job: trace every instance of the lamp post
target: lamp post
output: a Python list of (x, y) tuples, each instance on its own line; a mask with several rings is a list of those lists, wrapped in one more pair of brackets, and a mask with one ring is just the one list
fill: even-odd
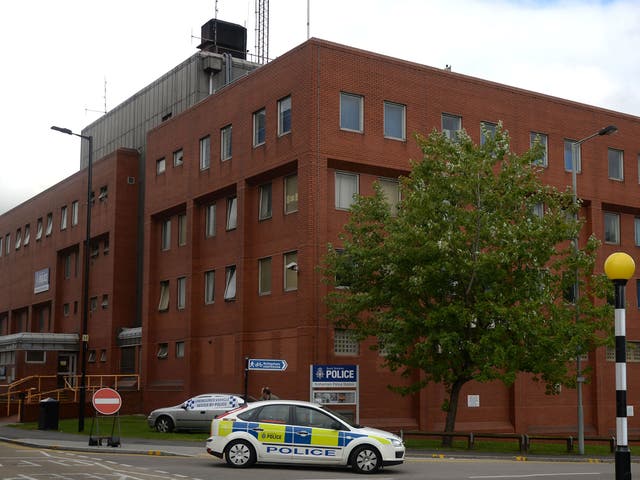
[(81, 370), (78, 419), (78, 432), (84, 432), (86, 395), (86, 372), (87, 366), (88, 332), (89, 296), (90, 245), (91, 237), (92, 169), (92, 161), (93, 137), (75, 133), (67, 128), (52, 126), (51, 129), (65, 134), (76, 136), (88, 142), (87, 190), (86, 226), (86, 230), (84, 250), (84, 266), (82, 300), (81, 339)]
[[(571, 148), (572, 153), (571, 162), (573, 204), (576, 208), (578, 204), (577, 191), (577, 170), (580, 163), (580, 146), (584, 143), (598, 136), (610, 135), (614, 133), (619, 129), (613, 125), (609, 125), (586, 137), (580, 140), (573, 142)], [(579, 455), (584, 455), (584, 422), (582, 385), (584, 381), (582, 374), (581, 358), (582, 352), (578, 351), (576, 357), (577, 400), (578, 445)], [(576, 265), (574, 289), (575, 319), (577, 323), (579, 320), (579, 307), (578, 303), (579, 297), (579, 277), (578, 266)], [(573, 239), (573, 246), (577, 257), (578, 251), (578, 237)]]
[(635, 264), (633, 260), (627, 253), (617, 252), (610, 255), (605, 261), (604, 266), (605, 273), (609, 279), (613, 281), (615, 290), (615, 353), (616, 409), (616, 439), (615, 462), (615, 480), (622, 480), (631, 479), (630, 451), (628, 447), (627, 428), (626, 373), (625, 304), (625, 287), (628, 280), (633, 276), (635, 269)]

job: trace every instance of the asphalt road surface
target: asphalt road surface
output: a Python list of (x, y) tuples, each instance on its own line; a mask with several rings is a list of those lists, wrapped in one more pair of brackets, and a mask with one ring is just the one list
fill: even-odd
[[(370, 478), (374, 480), (483, 480), (514, 479), (569, 480), (589, 480), (614, 479), (614, 465), (610, 463), (547, 461), (517, 461), (511, 458), (499, 459), (446, 458), (409, 458), (405, 464), (387, 468), (371, 476), (357, 475), (346, 469), (301, 467), (261, 466), (239, 470), (230, 468), (223, 462), (204, 453), (195, 457), (179, 457), (108, 453), (109, 451), (89, 453), (35, 448), (0, 442), (0, 478), (6, 480), (225, 480), (337, 480)], [(632, 464), (633, 477), (640, 478), (640, 465)]]

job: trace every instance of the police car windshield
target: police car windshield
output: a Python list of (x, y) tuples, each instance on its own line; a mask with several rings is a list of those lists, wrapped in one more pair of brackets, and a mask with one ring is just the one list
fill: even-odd
[(339, 418), (340, 419), (345, 423), (354, 428), (361, 428), (361, 426), (353, 422), (348, 418), (344, 415), (329, 408), (323, 405), (319, 406), (324, 410)]

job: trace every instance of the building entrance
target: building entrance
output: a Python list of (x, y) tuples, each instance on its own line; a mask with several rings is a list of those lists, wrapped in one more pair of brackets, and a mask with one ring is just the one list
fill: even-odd
[(58, 388), (64, 388), (64, 376), (71, 376), (70, 382), (71, 386), (75, 386), (75, 377), (73, 377), (76, 373), (76, 364), (77, 358), (76, 354), (60, 353), (58, 354), (57, 373), (57, 384)]

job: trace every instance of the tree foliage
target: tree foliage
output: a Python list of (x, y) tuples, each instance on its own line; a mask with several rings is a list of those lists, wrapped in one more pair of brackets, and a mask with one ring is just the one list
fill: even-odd
[[(444, 384), (449, 397), (442, 408), (448, 412), (445, 431), (454, 431), (459, 389), (472, 379), (481, 382), (500, 380), (509, 386), (520, 372), (530, 372), (553, 392), (555, 384), (575, 386), (575, 356), (604, 343), (610, 336), (610, 307), (603, 299), (610, 284), (592, 272), (599, 241), (592, 237), (581, 250), (572, 243), (581, 227), (570, 189), (562, 191), (541, 182), (541, 170), (536, 161), (543, 153), (539, 145), (519, 156), (510, 151), (508, 133), (500, 127), (479, 147), (462, 131), (454, 142), (434, 130), (428, 137), (416, 137), (424, 158), (412, 164), (410, 176), (401, 179), (401, 201), (397, 215), (393, 215), (379, 185), (373, 197), (357, 197), (341, 238), (341, 249), (330, 247), (322, 268), (326, 281), (334, 287), (327, 296), (328, 314), (338, 327), (350, 329), (360, 339), (375, 337), (376, 348), (383, 349), (386, 365), (410, 380), (402, 386), (391, 386), (403, 394), (419, 391), (431, 382)], [(578, 277), (580, 295), (576, 303), (570, 293)]]

